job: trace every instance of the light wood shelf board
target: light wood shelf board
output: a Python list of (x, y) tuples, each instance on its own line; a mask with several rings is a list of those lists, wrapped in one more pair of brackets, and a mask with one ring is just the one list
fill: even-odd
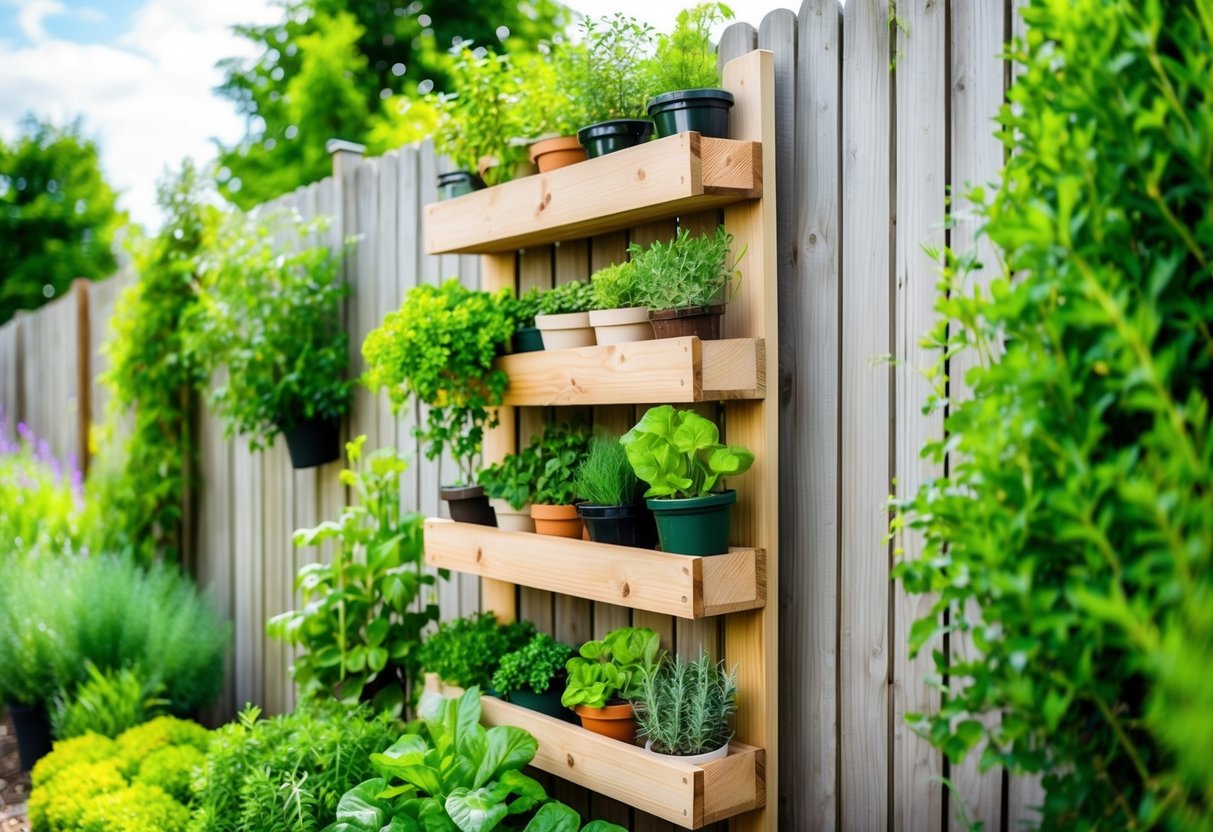
[(766, 391), (765, 342), (761, 339), (740, 338), (704, 342), (694, 336), (629, 343), (509, 355), (498, 359), (497, 365), (511, 377), (503, 403), (508, 406), (589, 405), (679, 403), (706, 401), (762, 399)]
[(765, 551), (738, 547), (721, 556), (695, 557), (500, 529), (433, 518), (425, 522), (425, 552), (428, 565), (599, 602), (694, 620), (764, 606), (767, 596)]
[(759, 142), (706, 138), (696, 133), (683, 133), (553, 171), (534, 175), (426, 206), (423, 227), (427, 254), (505, 252), (616, 231), (652, 220), (672, 218), (682, 213), (705, 210), (762, 196), (762, 148)]

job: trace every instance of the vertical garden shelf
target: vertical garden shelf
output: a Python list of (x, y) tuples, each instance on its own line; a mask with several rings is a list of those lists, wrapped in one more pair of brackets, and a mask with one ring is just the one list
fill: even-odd
[[(688, 591), (667, 602), (661, 594), (641, 595), (631, 612), (633, 624), (679, 634), (681, 653), (683, 635), (722, 645), (724, 660), (738, 671), (737, 749), (717, 768), (650, 762), (645, 752), (610, 741), (584, 739), (582, 730), (486, 698), (486, 720), (529, 726), (539, 739), (541, 769), (691, 829), (727, 818), (731, 830), (775, 830), (778, 768), (777, 606), (778, 568), (778, 427), (776, 403), (766, 389), (766, 366), (777, 367), (774, 159), (774, 72), (772, 52), (756, 50), (725, 65), (722, 85), (736, 96), (728, 140), (712, 140), (689, 132), (426, 207), (425, 248), (430, 254), (481, 253), (483, 289), (522, 289), (534, 284), (534, 270), (572, 268), (584, 279), (590, 260), (583, 239), (614, 232), (612, 260), (623, 257), (622, 231), (651, 239), (673, 229), (651, 223), (672, 220), (706, 229), (723, 213), (723, 224), (734, 237), (743, 277), (723, 319), (725, 341), (710, 344), (682, 338), (635, 347), (629, 362), (606, 346), (502, 361), (516, 385), (485, 443), (485, 461), (497, 460), (516, 449), (519, 434), (536, 430), (545, 406), (574, 405), (612, 413), (611, 424), (618, 428), (622, 404), (679, 403), (722, 408), (727, 442), (749, 447), (757, 457), (750, 473), (729, 485), (737, 489), (728, 565), (746, 578), (715, 611), (707, 599), (732, 581), (710, 579), (717, 564), (687, 564)], [(528, 549), (508, 533), (482, 529), (464, 533), (453, 524), (431, 523), (426, 556), (431, 564), (482, 575), (481, 607), (508, 621), (519, 616), (519, 587), (501, 578)], [(554, 566), (539, 587), (617, 617), (628, 605), (628, 593), (562, 582)], [(650, 767), (678, 782), (665, 804), (660, 788), (631, 791), (616, 780), (631, 769), (640, 780)], [(639, 576), (668, 567), (644, 562), (645, 553), (614, 547), (611, 556)], [(563, 563), (583, 552), (592, 559), (595, 544), (578, 542), (557, 556)], [(534, 546), (536, 559), (553, 547)], [(564, 242), (548, 256), (541, 247)]]

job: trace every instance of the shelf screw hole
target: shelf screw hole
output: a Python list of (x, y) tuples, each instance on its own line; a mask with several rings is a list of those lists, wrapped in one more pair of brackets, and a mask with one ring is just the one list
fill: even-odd
[(572, 768), (575, 764), (574, 758), (571, 754), (567, 754), (567, 763), (568, 767)]
[(645, 170), (642, 168), (637, 170), (636, 178), (642, 182), (646, 177)]
[(622, 587), (622, 597), (627, 598), (630, 594), (630, 586), (628, 583), (624, 583)]
[(479, 546), (476, 551), (476, 561), (477, 563), (481, 562), (483, 553), (483, 549)]

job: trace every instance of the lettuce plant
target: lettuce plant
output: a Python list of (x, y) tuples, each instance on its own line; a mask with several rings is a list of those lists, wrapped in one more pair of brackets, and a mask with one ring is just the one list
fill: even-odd
[(754, 454), (744, 447), (723, 445), (719, 441), (719, 430), (714, 423), (691, 410), (677, 410), (668, 404), (647, 410), (640, 422), (620, 438), (636, 476), (650, 485), (644, 496), (673, 499), (701, 497), (711, 494), (721, 477), (744, 474), (754, 462)]
[(574, 708), (579, 705), (594, 708), (601, 708), (616, 698), (631, 699), (639, 694), (641, 678), (661, 662), (663, 655), (658, 634), (649, 628), (622, 627), (610, 632), (600, 641), (589, 641), (583, 644), (575, 657), (567, 661), (568, 682), (561, 701), (566, 708)]

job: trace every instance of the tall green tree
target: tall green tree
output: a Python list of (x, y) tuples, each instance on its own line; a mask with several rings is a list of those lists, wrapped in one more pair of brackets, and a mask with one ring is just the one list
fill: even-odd
[[(568, 17), (565, 8), (552, 0), (412, 0), (281, 0), (283, 20), (268, 26), (238, 26), (235, 31), (262, 50), (255, 60), (228, 59), (220, 62), (226, 78), (216, 92), (232, 101), (247, 121), (246, 134), (233, 146), (220, 145), (217, 179), (220, 192), (231, 201), (246, 208), (323, 177), (331, 170), (324, 144), (332, 137), (364, 142), (374, 133), (383, 134), (385, 122), (399, 122), (401, 107), (385, 112), (384, 102), (446, 89), (451, 47), (470, 42), (499, 50), (531, 48), (562, 31)], [(393, 123), (388, 134), (399, 135), (399, 124)]]
[(30, 115), (21, 121), (19, 137), (10, 145), (0, 140), (0, 323), (9, 320), (17, 310), (32, 309), (63, 293), (77, 276), (93, 279), (108, 277), (116, 267), (113, 246), (115, 232), (125, 221), (125, 215), (116, 209), (116, 193), (102, 177), (96, 144), (84, 137), (79, 119), (61, 128)]

